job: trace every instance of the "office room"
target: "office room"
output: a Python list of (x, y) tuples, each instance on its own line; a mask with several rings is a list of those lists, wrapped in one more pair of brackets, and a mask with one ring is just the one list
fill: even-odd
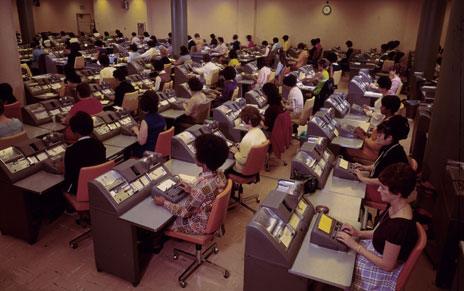
[(464, 0), (329, 0), (4, 0), (0, 14), (0, 201), (0, 290), (464, 290), (464, 227), (462, 205), (464, 174), (463, 95), (460, 84), (464, 83), (463, 40)]

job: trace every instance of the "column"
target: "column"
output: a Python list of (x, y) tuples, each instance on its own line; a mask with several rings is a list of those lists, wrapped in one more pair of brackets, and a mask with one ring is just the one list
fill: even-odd
[(429, 79), (433, 79), (434, 69), (439, 47), (441, 34), (446, 8), (447, 1), (425, 0), (423, 3), (420, 23), (416, 45), (415, 56), (415, 71), (419, 71), (424, 72), (425, 77)]
[(24, 104), (24, 86), (21, 74), (19, 58), (19, 54), (17, 48), (16, 34), (13, 17), (13, 10), (12, 1), (4, 1), (0, 10), (0, 25), (2, 32), (0, 35), (0, 41), (2, 44), (0, 47), (0, 58), (3, 62), (0, 66), (0, 81), (8, 83), (13, 87), (15, 96)]
[(171, 0), (171, 16), (172, 38), (173, 54), (178, 57), (180, 50), (181, 45), (187, 45), (187, 37), (188, 33), (187, 28), (187, 0)]
[(33, 38), (35, 34), (34, 26), (33, 11), (33, 7), (32, 0), (16, 0), (17, 5), (18, 13), (22, 36), (23, 42), (29, 43), (32, 42)]
[(424, 155), (424, 174), (433, 184), (439, 190), (443, 184), (444, 168), (447, 160), (451, 159), (460, 161), (464, 161), (464, 92), (463, 88), (464, 80), (464, 43), (462, 30), (464, 30), (464, 1), (458, 0), (454, 0), (452, 4), (448, 29), (445, 45), (440, 74), (429, 132), (429, 136)]

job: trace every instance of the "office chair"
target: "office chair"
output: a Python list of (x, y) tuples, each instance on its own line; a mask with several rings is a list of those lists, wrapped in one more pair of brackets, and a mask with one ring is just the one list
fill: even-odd
[[(89, 203), (88, 182), (96, 178), (106, 172), (112, 169), (115, 165), (115, 161), (111, 160), (99, 165), (81, 168), (78, 181), (77, 192), (75, 196), (69, 193), (65, 193), (64, 195), (66, 199), (79, 215), (80, 216), (78, 221), (80, 224), (82, 213), (89, 213)], [(69, 243), (70, 247), (74, 249), (78, 248), (78, 243), (91, 236), (91, 229), (89, 228), (88, 230), (73, 239)]]
[(423, 227), (420, 223), (416, 222), (416, 226), (418, 235), (418, 239), (416, 244), (405, 263), (404, 262), (403, 268), (400, 273), (397, 279), (396, 288), (394, 288), (398, 291), (404, 290), (406, 284), (414, 268), (426, 245), (427, 241), (427, 236), (425, 231)]
[(325, 100), (331, 95), (333, 94), (334, 90), (334, 83), (333, 78), (329, 78), (324, 84), (321, 89), (318, 95), (315, 96), (315, 101), (313, 109), (313, 114), (317, 113), (324, 105)]
[(336, 70), (338, 71), (334, 71), (333, 74), (334, 85), (337, 89), (338, 87), (338, 85), (341, 79), (342, 74), (342, 70)]
[(23, 130), (23, 131), (11, 136), (1, 137), (0, 140), (0, 149), (6, 148), (15, 144), (19, 142), (27, 140), (28, 138), (26, 131)]
[[(274, 123), (273, 129), (271, 134), (270, 145), (270, 152), (274, 154), (274, 155), (278, 160), (283, 162), (284, 166), (288, 164), (283, 160), (281, 160), (281, 155), (290, 145), (291, 140), (292, 136), (292, 122), (289, 111), (284, 111), (278, 115)], [(269, 167), (269, 159), (267, 159), (266, 164), (266, 171)]]
[(256, 202), (259, 203), (259, 195), (257, 194), (251, 195), (246, 198), (242, 197), (243, 191), (243, 184), (259, 183), (260, 179), (260, 171), (264, 168), (269, 147), (269, 141), (267, 141), (261, 145), (253, 147), (248, 154), (247, 159), (241, 171), (241, 174), (232, 173), (228, 174), (228, 178), (232, 179), (235, 185), (234, 189), (237, 189), (237, 196), (232, 196), (233, 199), (239, 204), (243, 206), (254, 213), (256, 211), (245, 203), (246, 200), (252, 199), (256, 199)]
[(173, 259), (177, 260), (179, 255), (183, 255), (195, 259), (182, 274), (178, 277), (178, 281), (181, 287), (185, 288), (187, 284), (186, 281), (189, 277), (197, 268), (206, 263), (215, 267), (221, 270), (225, 278), (228, 278), (230, 274), (228, 270), (208, 260), (208, 259), (213, 253), (217, 255), (218, 251), (216, 241), (210, 245), (203, 251), (203, 248), (209, 243), (213, 241), (216, 233), (220, 232), (225, 220), (232, 187), (232, 182), (229, 178), (225, 189), (219, 194), (217, 196), (212, 205), (212, 208), (209, 216), (205, 234), (201, 235), (193, 235), (171, 230), (167, 230), (165, 234), (170, 237), (178, 239), (195, 244), (195, 255), (179, 249), (175, 248), (173, 252)]
[(20, 120), (22, 120), (21, 105), (22, 104), (18, 101), (15, 102), (10, 104), (5, 104), (4, 107), (4, 115), (10, 118), (16, 118)]
[(170, 158), (171, 154), (172, 138), (174, 134), (174, 128), (172, 125), (172, 127), (160, 133), (157, 139), (154, 152), (161, 154), (163, 157), (167, 157)]
[(124, 96), (122, 104), (123, 109), (131, 113), (135, 113), (138, 111), (139, 103), (139, 99), (138, 92), (136, 91), (134, 92), (126, 93)]
[(214, 69), (210, 74), (206, 74), (204, 75), (205, 81), (206, 86), (211, 87), (216, 86), (216, 85), (218, 82), (219, 78), (219, 74), (220, 70), (218, 69)]

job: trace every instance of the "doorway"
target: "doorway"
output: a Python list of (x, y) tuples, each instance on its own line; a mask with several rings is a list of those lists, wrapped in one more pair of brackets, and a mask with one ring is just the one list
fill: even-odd
[(94, 27), (94, 22), (91, 14), (78, 14), (80, 13), (76, 14), (77, 26), (78, 33), (82, 32), (87, 33), (91, 33)]

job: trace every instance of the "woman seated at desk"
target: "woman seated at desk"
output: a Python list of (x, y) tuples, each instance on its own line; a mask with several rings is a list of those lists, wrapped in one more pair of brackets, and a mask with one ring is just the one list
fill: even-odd
[[(414, 189), (416, 184), (416, 175), (409, 165), (405, 163), (397, 163), (389, 166), (382, 171), (379, 177), (379, 190), (382, 201), (388, 203), (389, 207), (384, 212), (374, 230), (366, 231), (361, 231), (348, 224), (342, 225), (342, 231), (338, 232), (336, 236), (338, 240), (344, 243), (358, 254), (356, 260), (352, 286), (350, 290), (395, 290), (398, 277), (402, 269), (404, 263), (408, 258), (418, 240), (418, 236), (411, 207), (407, 201), (408, 197)], [(355, 238), (361, 238), (360, 243), (356, 242)]]
[(287, 101), (286, 109), (290, 111), (291, 113), (291, 117), (294, 118), (299, 118), (300, 115), (303, 110), (304, 104), (304, 98), (302, 93), (300, 89), (297, 85), (297, 78), (292, 74), (286, 76), (283, 80), (283, 84), (289, 88), (290, 88), (290, 90), (288, 94)]
[(123, 100), (124, 100), (124, 96), (126, 93), (130, 93), (135, 91), (135, 89), (132, 85), (126, 78), (128, 74), (127, 67), (118, 67), (113, 73), (113, 77), (117, 80), (118, 84), (115, 88), (114, 101), (114, 105), (117, 106), (122, 106)]
[(236, 162), (232, 170), (236, 173), (240, 174), (247, 160), (249, 154), (252, 147), (260, 145), (266, 142), (267, 138), (263, 131), (261, 130), (260, 125), (262, 120), (261, 115), (256, 107), (250, 106), (246, 106), (240, 113), (241, 120), (247, 129), (248, 131), (242, 139), (240, 143), (238, 148), (233, 147), (231, 150), (234, 154)]
[(309, 53), (307, 49), (306, 50), (306, 45), (303, 43), (299, 43), (297, 46), (297, 47), (300, 52), (299, 51), (298, 57), (295, 61), (295, 63), (292, 69), (294, 70), (298, 70), (301, 67), (307, 64), (309, 56)]
[[(355, 134), (357, 138), (365, 140), (361, 149), (346, 149), (347, 155), (355, 159), (361, 160), (374, 161), (378, 155), (378, 153), (381, 147), (376, 141), (377, 131), (374, 129), (370, 135), (359, 127), (355, 129)], [(400, 107), (400, 100), (398, 96), (392, 95), (387, 95), (381, 99), (381, 104), (379, 117), (372, 117), (375, 118), (375, 123), (371, 118), (371, 126), (382, 122), (387, 120), (396, 114)]]
[(141, 122), (140, 127), (136, 126), (132, 128), (137, 137), (138, 144), (134, 151), (134, 155), (137, 157), (141, 157), (145, 151), (154, 151), (159, 134), (166, 128), (166, 123), (164, 119), (158, 112), (158, 103), (159, 101), (158, 96), (153, 90), (147, 90), (142, 96), (140, 100), (140, 110), (145, 114), (144, 118)]
[(270, 136), (272, 132), (274, 124), (276, 119), (279, 114), (284, 112), (285, 109), (282, 103), (282, 99), (278, 89), (275, 84), (271, 83), (267, 83), (263, 86), (262, 90), (268, 101), (268, 107), (265, 112), (264, 117), (264, 124), (267, 130), (268, 136)]
[(268, 82), (270, 74), (271, 74), (271, 70), (266, 64), (266, 59), (263, 57), (261, 57), (257, 59), (257, 62), (258, 74), (255, 86), (255, 89), (257, 89), (261, 88)]
[[(409, 126), (408, 121), (404, 116), (396, 115), (383, 122), (377, 127), (377, 132), (376, 143), (381, 147), (380, 152), (375, 162), (370, 165), (355, 164), (355, 173), (360, 181), (369, 185), (379, 185), (380, 183), (378, 178), (381, 172), (387, 167), (395, 163), (408, 163), (409, 161), (405, 152), (399, 141), (406, 138), (409, 132)], [(366, 198), (367, 199), (373, 201), (380, 201), (379, 197), (375, 197), (378, 193), (372, 194), (368, 192)]]
[(1, 83), (0, 86), (0, 101), (4, 103), (5, 104), (11, 104), (17, 101), (17, 100), (13, 93), (13, 89), (9, 83)]
[(161, 87), (162, 79), (162, 75), (166, 73), (164, 70), (164, 64), (161, 60), (157, 59), (151, 61), (152, 66), (154, 71), (151, 73), (150, 74), (150, 79), (151, 77), (154, 81), (155, 82), (153, 90), (156, 91), (158, 91), (162, 89)]
[(212, 107), (216, 107), (219, 106), (225, 102), (231, 100), (235, 90), (238, 86), (238, 84), (236, 80), (235, 79), (236, 75), (236, 71), (233, 67), (229, 66), (226, 66), (222, 72), (221, 72), (224, 78), (223, 89), (222, 87), (222, 92), (215, 90), (211, 90), (214, 94), (220, 95), (213, 102), (213, 103)]
[(93, 130), (93, 121), (91, 117), (88, 113), (81, 111), (77, 111), (70, 120), (70, 127), (73, 133), (76, 137), (77, 141), (66, 149), (64, 157), (64, 168), (65, 188), (66, 192), (75, 195), (77, 190), (80, 171), (81, 167), (87, 167), (97, 165), (106, 162), (106, 148), (100, 141), (90, 136)]
[(208, 98), (206, 96), (202, 91), (203, 85), (199, 79), (195, 77), (193, 77), (188, 80), (188, 86), (192, 93), (192, 97), (182, 104), (183, 108), (185, 111), (185, 116), (182, 116), (179, 120), (179, 122), (184, 123), (193, 123), (201, 117), (202, 113), (202, 105), (203, 105), (209, 102)]
[(226, 185), (227, 181), (223, 174), (217, 170), (226, 161), (229, 151), (226, 142), (221, 138), (212, 134), (204, 134), (195, 139), (194, 144), (196, 151), (196, 164), (203, 169), (194, 184), (189, 184), (184, 181), (184, 190), (190, 194), (186, 199), (182, 200), (176, 204), (165, 200), (163, 196), (154, 196), (154, 202), (158, 205), (163, 206), (177, 217), (173, 224), (170, 227), (171, 230), (178, 231), (190, 234), (204, 234), (206, 229), (213, 202), (218, 194), (222, 192)]
[(180, 55), (178, 59), (174, 62), (174, 65), (181, 65), (185, 63), (186, 62), (192, 62), (191, 56), (190, 56), (188, 48), (185, 46), (181, 46), (180, 49)]
[(0, 100), (0, 138), (1, 138), (14, 135), (19, 133), (23, 130), (23, 126), (22, 122), (18, 119), (14, 118), (8, 118), (4, 113), (4, 102)]

